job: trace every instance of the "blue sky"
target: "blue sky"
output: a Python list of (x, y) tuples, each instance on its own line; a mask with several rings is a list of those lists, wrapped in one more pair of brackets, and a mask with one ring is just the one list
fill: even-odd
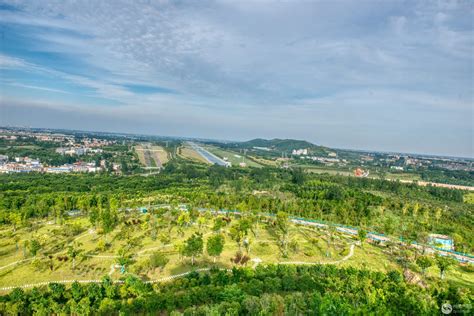
[(441, 154), (474, 157), (473, 132), (474, 76), (473, 71), (474, 37), (473, 31), (474, 5), (472, 1), (152, 1), (0, 1), (0, 125), (26, 125), (38, 127), (66, 128), (238, 140), (260, 137), (297, 138), (332, 147)]

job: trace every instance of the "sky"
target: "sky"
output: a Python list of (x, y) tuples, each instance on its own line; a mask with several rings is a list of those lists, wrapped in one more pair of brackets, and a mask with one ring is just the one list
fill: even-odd
[(123, 1), (119, 0), (101, 1), (0, 1), (0, 125), (61, 128), (233, 140), (246, 140), (259, 137), (304, 139), (320, 145), (339, 148), (407, 152), (473, 157), (474, 53), (474, 1), (375, 1), (244, 1)]

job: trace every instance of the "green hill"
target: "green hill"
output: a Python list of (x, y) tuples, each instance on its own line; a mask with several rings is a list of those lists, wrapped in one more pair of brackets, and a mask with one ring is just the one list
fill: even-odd
[(267, 148), (271, 151), (280, 152), (278, 153), (285, 152), (290, 153), (291, 151), (301, 149), (308, 149), (311, 154), (324, 154), (328, 151), (325, 147), (316, 145), (307, 141), (302, 140), (286, 139), (272, 139), (270, 140), (258, 138), (249, 141), (238, 143), (236, 145), (240, 148), (254, 149), (257, 147)]

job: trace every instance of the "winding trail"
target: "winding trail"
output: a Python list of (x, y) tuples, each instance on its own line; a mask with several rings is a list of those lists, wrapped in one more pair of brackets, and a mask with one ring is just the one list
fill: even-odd
[(278, 262), (278, 264), (283, 265), (321, 265), (334, 264), (338, 264), (342, 262), (346, 261), (351, 258), (354, 254), (354, 250), (355, 246), (354, 244), (351, 244), (349, 254), (339, 260), (330, 262), (308, 262), (298, 261), (282, 262)]
[[(69, 280), (47, 281), (36, 283), (5, 287), (0, 288), (0, 291), (8, 291), (12, 290), (16, 288), (22, 288), (22, 289), (35, 287), (40, 286), (48, 285), (52, 283), (56, 283), (67, 284), (76, 282), (81, 283), (101, 283), (103, 280), (96, 279), (94, 280)], [(303, 262), (299, 261), (289, 262), (281, 262), (275, 263), (281, 265), (309, 265), (332, 264), (337, 264), (341, 262), (346, 261), (352, 257), (354, 253), (354, 249), (355, 245), (351, 243), (350, 251), (348, 255), (341, 259), (336, 261), (330, 262)], [(191, 273), (196, 272), (205, 272), (211, 270), (211, 268), (202, 268), (188, 271), (183, 273), (173, 275), (153, 280), (144, 281), (144, 283), (157, 283), (164, 282), (183, 277)], [(110, 276), (114, 272), (115, 268), (115, 264), (111, 264), (111, 269), (108, 275)], [(261, 261), (251, 266), (254, 270), (261, 262)], [(113, 283), (122, 283), (125, 281), (119, 280), (114, 280)], [(230, 269), (225, 269), (227, 271), (233, 271)]]
[(29, 258), (27, 259), (19, 260), (11, 263), (4, 266), (1, 266), (0, 269), (1, 270), (10, 266), (11, 266), (24, 262), (33, 260), (35, 258)]

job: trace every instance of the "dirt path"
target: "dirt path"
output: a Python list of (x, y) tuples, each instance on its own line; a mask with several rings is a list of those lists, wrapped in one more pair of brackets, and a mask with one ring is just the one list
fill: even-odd
[(351, 244), (349, 254), (339, 260), (330, 262), (306, 262), (300, 261), (282, 262), (278, 262), (278, 264), (285, 265), (321, 265), (334, 264), (338, 264), (342, 262), (346, 261), (352, 257), (354, 253), (355, 244)]
[[(81, 283), (101, 283), (102, 280), (95, 279), (97, 280), (68, 280), (48, 281), (36, 283), (20, 285), (18, 286), (12, 286), (0, 288), (0, 291), (9, 291), (16, 288), (30, 288), (39, 286), (48, 285), (51, 283), (56, 283), (67, 284), (76, 282)], [(276, 264), (287, 265), (308, 265), (331, 264), (337, 264), (341, 262), (346, 261), (352, 257), (354, 253), (354, 249), (355, 245), (351, 243), (350, 251), (348, 255), (341, 259), (336, 261), (320, 263), (321, 262), (302, 262), (298, 261), (292, 262), (279, 262)], [(182, 273), (161, 278), (154, 280), (145, 281), (145, 283), (158, 283), (172, 280), (178, 278), (183, 277), (191, 273), (196, 272), (205, 272), (211, 270), (211, 268), (203, 268), (199, 269), (193, 270)], [(112, 264), (109, 272), (109, 276), (114, 273), (116, 266), (115, 264)], [(262, 261), (260, 260), (254, 264), (252, 268), (256, 268)], [(123, 281), (119, 280), (114, 280), (114, 283), (123, 283)], [(226, 271), (233, 271), (230, 269), (226, 269)]]

